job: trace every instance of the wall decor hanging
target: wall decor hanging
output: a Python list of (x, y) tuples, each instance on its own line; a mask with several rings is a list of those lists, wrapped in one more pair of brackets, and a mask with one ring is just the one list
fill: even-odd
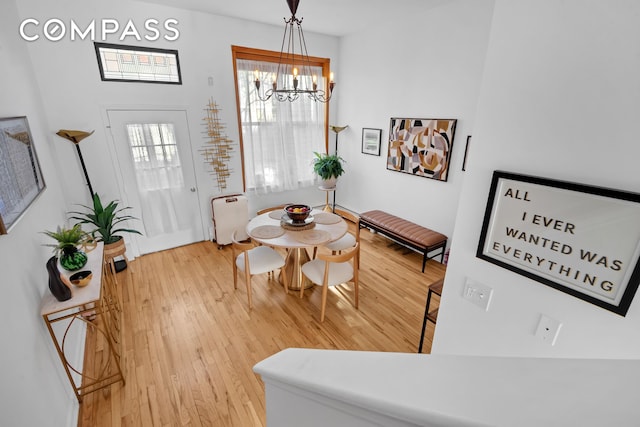
[(362, 130), (362, 146), (361, 151), (365, 154), (369, 154), (379, 156), (380, 152), (382, 129), (364, 128)]
[(469, 146), (471, 141), (471, 135), (468, 135), (466, 141), (465, 149), (464, 154), (462, 167), (462, 171), (466, 171), (467, 159), (469, 150)]
[(0, 118), (0, 235), (6, 234), (37, 197), (46, 188), (36, 153), (33, 140), (26, 116)]
[(452, 119), (390, 118), (387, 169), (447, 182), (451, 153), (457, 120)]
[(228, 138), (224, 131), (225, 126), (221, 122), (219, 118), (219, 112), (220, 110), (214, 100), (210, 99), (205, 109), (206, 114), (203, 120), (205, 128), (206, 146), (200, 150), (205, 160), (205, 163), (210, 166), (210, 174), (214, 176), (219, 190), (222, 191), (227, 188), (227, 180), (230, 175), (229, 163), (233, 149), (232, 140)]
[(500, 171), (494, 171), (477, 253), (477, 257), (623, 316), (627, 313), (640, 282), (640, 194)]

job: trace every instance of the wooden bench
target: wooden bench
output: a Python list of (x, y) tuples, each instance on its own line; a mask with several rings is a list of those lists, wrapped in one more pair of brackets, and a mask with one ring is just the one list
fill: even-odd
[[(442, 263), (444, 260), (444, 255), (447, 242), (447, 237), (444, 235), (409, 221), (379, 210), (373, 210), (360, 214), (359, 228), (369, 228), (401, 244), (423, 253), (422, 273), (424, 271), (427, 259), (435, 258), (440, 254)], [(428, 257), (428, 254), (439, 249), (440, 252)]]

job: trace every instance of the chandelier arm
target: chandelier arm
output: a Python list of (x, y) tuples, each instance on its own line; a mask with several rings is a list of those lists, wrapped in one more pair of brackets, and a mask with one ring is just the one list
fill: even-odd
[[(306, 44), (306, 40), (303, 33), (301, 25), (301, 19), (298, 24), (298, 34), (300, 42), (301, 52), (302, 54), (303, 68), (306, 68), (306, 75), (313, 79), (313, 76), (311, 72), (311, 62), (308, 53)], [(317, 91), (317, 84), (313, 81), (313, 91)]]
[[(283, 54), (285, 51), (285, 43), (287, 40), (287, 35), (288, 31), (290, 34), (289, 27), (290, 26), (292, 26), (292, 21), (293, 17), (288, 20), (285, 19), (285, 25), (284, 32), (282, 40), (279, 60), (276, 75), (276, 86), (277, 88), (277, 84), (280, 74), (280, 67), (281, 67), (283, 63), (282, 58), (283, 60)], [(288, 45), (287, 47), (287, 53), (288, 51)]]
[[(267, 90), (263, 89), (263, 95), (260, 94), (261, 82), (256, 73), (255, 87), (258, 98), (263, 102), (273, 97), (281, 102), (298, 100), (301, 94), (306, 94), (311, 100), (327, 103), (331, 98), (335, 84), (330, 77), (328, 83), (324, 74), (325, 69), (321, 66), (321, 74), (324, 84), (324, 90), (317, 90), (317, 77), (312, 72), (311, 60), (308, 54), (306, 42), (302, 28), (302, 18), (298, 19), (295, 14), (300, 0), (287, 0), (292, 15), (288, 20), (284, 18), (285, 26), (277, 69), (275, 78), (272, 84), (272, 88)], [(297, 34), (300, 51), (300, 55), (296, 58), (296, 43), (293, 26), (295, 22), (297, 26)], [(283, 89), (278, 89), (278, 81), (283, 74)], [(293, 88), (288, 88), (289, 74), (292, 78)], [(300, 69), (296, 67), (296, 62), (300, 62)], [(309, 79), (311, 79), (311, 88), (309, 88)], [(286, 71), (290, 66), (290, 72)]]

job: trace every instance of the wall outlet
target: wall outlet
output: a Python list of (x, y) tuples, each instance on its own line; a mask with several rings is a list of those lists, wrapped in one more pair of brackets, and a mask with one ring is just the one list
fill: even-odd
[(493, 291), (491, 288), (481, 283), (475, 281), (467, 277), (463, 291), (463, 298), (468, 300), (486, 311), (488, 310)]
[(535, 334), (541, 341), (553, 346), (556, 342), (560, 329), (562, 325), (558, 320), (551, 318), (543, 314), (541, 314), (540, 318)]

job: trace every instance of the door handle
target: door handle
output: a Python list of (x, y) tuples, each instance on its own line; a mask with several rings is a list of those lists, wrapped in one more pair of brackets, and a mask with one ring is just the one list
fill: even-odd
[(192, 192), (196, 192), (196, 188), (195, 187), (191, 187), (190, 190)]

